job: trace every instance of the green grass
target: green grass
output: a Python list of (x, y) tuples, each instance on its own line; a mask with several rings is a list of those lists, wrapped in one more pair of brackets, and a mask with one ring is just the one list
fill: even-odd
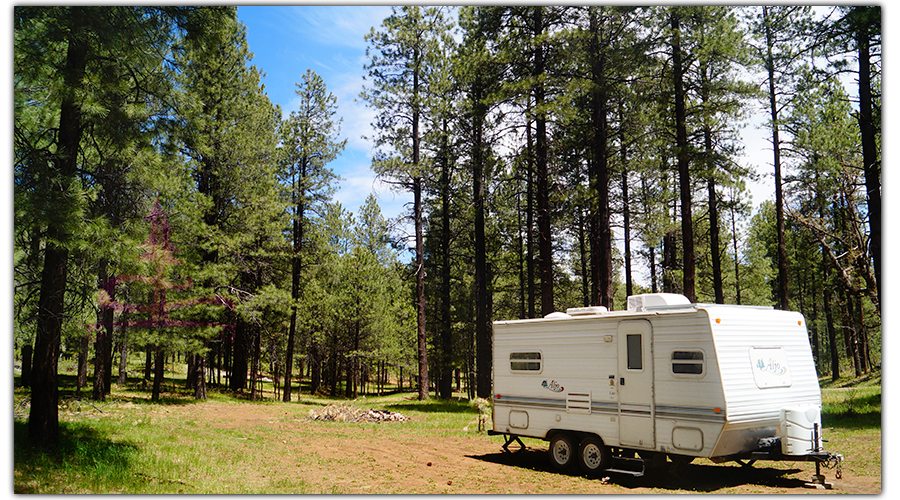
[[(344, 493), (341, 486), (316, 487), (297, 477), (269, 475), (259, 471), (271, 454), (269, 450), (292, 438), (328, 436), (341, 439), (348, 428), (395, 435), (397, 441), (425, 439), (430, 435), (454, 434), (475, 436), (476, 424), (463, 431), (469, 422), (475, 422), (477, 410), (466, 401), (416, 401), (414, 394), (399, 393), (388, 396), (362, 398), (351, 403), (364, 408), (385, 409), (401, 413), (412, 419), (400, 425), (324, 422), (311, 427), (305, 423), (309, 410), (333, 403), (340, 399), (303, 394), (298, 401), (287, 404), (275, 400), (270, 388), (264, 395), (268, 398), (251, 404), (246, 395), (209, 390), (209, 401), (272, 408), (265, 412), (265, 423), (276, 423), (276, 429), (264, 424), (224, 429), (211, 426), (212, 422), (184, 415), (186, 409), (204, 404), (195, 400), (176, 374), (168, 374), (159, 403), (149, 401), (149, 388), (138, 379), (132, 379), (121, 389), (114, 384), (112, 393), (105, 402), (89, 402), (90, 386), (82, 390), (82, 400), (74, 397), (74, 375), (61, 375), (60, 446), (53, 454), (35, 449), (28, 445), (27, 412), (29, 390), (17, 387), (14, 393), (14, 493), (64, 494), (79, 493), (173, 494), (247, 494), (262, 493), (317, 494)], [(325, 460), (312, 452), (292, 456), (300, 469), (309, 464), (321, 468), (347, 465), (334, 460)], [(246, 482), (246, 476), (253, 476), (256, 481)], [(348, 456), (347, 463), (355, 463), (355, 458)]]
[[(318, 438), (341, 441), (363, 433), (387, 438), (405, 446), (431, 446), (429, 438), (436, 436), (472, 439), (472, 444), (489, 440), (499, 448), (503, 438), (477, 434), (477, 409), (466, 399), (417, 401), (413, 392), (361, 398), (350, 404), (399, 412), (412, 420), (399, 424), (308, 422), (309, 411), (343, 399), (303, 395), (288, 404), (275, 400), (270, 388), (265, 400), (251, 403), (246, 395), (209, 390), (209, 399), (226, 407), (256, 408), (257, 420), (242, 426), (228, 426), (228, 419), (201, 413), (204, 403), (195, 401), (184, 388), (180, 373), (169, 373), (160, 403), (149, 402), (149, 388), (133, 378), (122, 389), (113, 384), (113, 392), (104, 403), (72, 398), (74, 377), (68, 374), (61, 375), (60, 448), (52, 454), (29, 447), (27, 437), (27, 389), (14, 389), (14, 492), (48, 494), (93, 493), (158, 494), (322, 494), (358, 492), (366, 476), (351, 477), (351, 483), (333, 483), (301, 472), (312, 470), (336, 477), (351, 467), (364, 472), (375, 470), (370, 458), (350, 453), (338, 459), (302, 445)], [(835, 384), (823, 383), (823, 423), (827, 450), (845, 455), (844, 470), (860, 476), (881, 475), (881, 375), (856, 380), (844, 379)], [(519, 482), (545, 483), (559, 475), (539, 470), (522, 473)], [(478, 470), (460, 470), (453, 483), (461, 485), (478, 480)], [(404, 469), (396, 471), (395, 492), (403, 492), (403, 476), (416, 472)], [(547, 445), (539, 440), (525, 440), (529, 447), (539, 448)], [(270, 462), (278, 460), (279, 473), (267, 473)], [(293, 467), (297, 474), (283, 473)], [(510, 471), (519, 475), (519, 467)], [(89, 396), (89, 386), (82, 393)]]
[(882, 400), (881, 371), (858, 378), (846, 377), (833, 382), (829, 379), (821, 381), (823, 409), (822, 422), (824, 429), (823, 436), (828, 441), (825, 446), (826, 450), (842, 454), (845, 458), (843, 468), (859, 476), (881, 476), (882, 468), (881, 430), (882, 424)]

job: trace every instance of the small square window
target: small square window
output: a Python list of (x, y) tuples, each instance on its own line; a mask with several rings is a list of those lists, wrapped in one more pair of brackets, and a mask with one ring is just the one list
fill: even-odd
[(540, 352), (514, 352), (510, 354), (510, 370), (513, 371), (540, 372), (542, 369), (542, 357)]
[(704, 370), (704, 356), (702, 351), (674, 351), (671, 356), (672, 366), (672, 371), (675, 374), (690, 375), (702, 375)]

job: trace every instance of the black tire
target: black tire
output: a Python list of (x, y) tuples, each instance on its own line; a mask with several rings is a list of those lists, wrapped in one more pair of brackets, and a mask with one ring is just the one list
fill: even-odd
[(598, 437), (592, 436), (588, 436), (583, 439), (579, 445), (578, 460), (581, 469), (587, 476), (595, 476), (607, 469), (611, 466), (612, 458), (610, 450)]
[(550, 461), (554, 469), (560, 471), (564, 471), (571, 467), (575, 459), (577, 451), (573, 437), (567, 433), (558, 433), (551, 439), (549, 449)]

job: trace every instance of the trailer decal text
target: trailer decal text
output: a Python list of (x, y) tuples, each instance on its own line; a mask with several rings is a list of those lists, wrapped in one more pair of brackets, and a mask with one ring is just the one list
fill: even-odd
[(555, 380), (551, 380), (548, 385), (547, 379), (542, 382), (542, 387), (549, 390), (553, 392), (561, 392), (565, 389)]

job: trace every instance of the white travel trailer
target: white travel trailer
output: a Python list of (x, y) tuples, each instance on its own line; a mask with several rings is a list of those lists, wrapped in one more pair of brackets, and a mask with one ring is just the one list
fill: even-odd
[(803, 315), (764, 307), (693, 304), (684, 296), (672, 294), (647, 294), (628, 297), (627, 311), (609, 312), (603, 307), (576, 308), (539, 319), (494, 322), (493, 336), (493, 435), (506, 435), (505, 449), (520, 437), (548, 439), (551, 462), (560, 471), (577, 463), (588, 475), (606, 470), (642, 475), (648, 467), (665, 464), (667, 456), (676, 467), (701, 456), (717, 462), (736, 461), (748, 466), (757, 460), (816, 461), (817, 473), (813, 480), (825, 484), (818, 465), (840, 468), (842, 457), (822, 450), (820, 391)]

